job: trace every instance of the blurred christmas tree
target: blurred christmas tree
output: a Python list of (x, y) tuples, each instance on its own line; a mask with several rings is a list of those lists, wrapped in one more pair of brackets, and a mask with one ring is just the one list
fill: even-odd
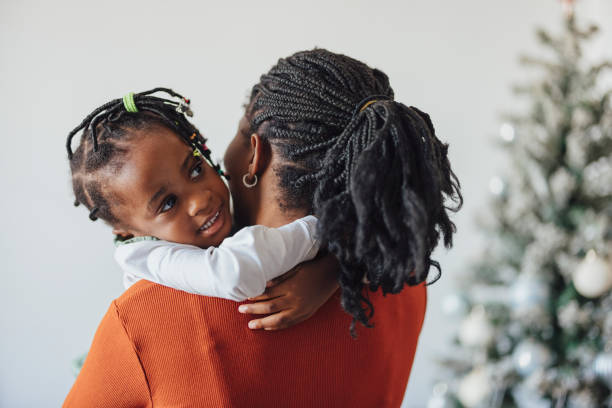
[(493, 178), (489, 187), (493, 194), (490, 219), (480, 223), (487, 237), (487, 248), (462, 279), (461, 294), (447, 298), (443, 306), (447, 314), (462, 316), (452, 356), (442, 360), (446, 379), (435, 386), (428, 408), (462, 407), (612, 407), (612, 124), (611, 91), (601, 90), (603, 75), (610, 62), (588, 67), (581, 52), (583, 43), (596, 33), (597, 27), (578, 28), (569, 2), (565, 2), (567, 9), (563, 33), (558, 38), (540, 30), (537, 37), (551, 55), (549, 59), (524, 58), (523, 63), (538, 67), (539, 79), (516, 90), (531, 103), (527, 114), (511, 117), (500, 128), (500, 144), (507, 152), (512, 166), (510, 176)]

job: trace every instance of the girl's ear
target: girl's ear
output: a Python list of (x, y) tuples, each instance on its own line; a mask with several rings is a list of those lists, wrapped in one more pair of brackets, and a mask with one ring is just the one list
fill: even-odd
[(251, 156), (248, 168), (248, 172), (251, 179), (255, 174), (261, 174), (265, 169), (267, 165), (268, 159), (267, 151), (265, 147), (265, 143), (257, 133), (253, 133), (250, 137), (250, 144)]

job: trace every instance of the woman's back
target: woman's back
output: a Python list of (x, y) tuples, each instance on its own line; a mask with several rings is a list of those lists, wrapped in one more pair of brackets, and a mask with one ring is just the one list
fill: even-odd
[[(231, 301), (192, 295), (141, 280), (115, 301), (101, 324), (84, 367), (84, 373), (106, 373), (105, 377), (79, 376), (66, 401), (66, 406), (194, 406), (234, 407), (283, 406), (364, 406), (399, 406), (403, 398), (426, 308), (426, 290), (423, 284), (405, 288), (400, 294), (383, 297), (380, 291), (370, 295), (376, 311), (373, 329), (358, 328), (358, 339), (353, 339), (349, 334), (350, 317), (340, 308), (338, 292), (310, 319), (290, 329), (273, 332), (250, 331), (247, 327), (248, 317), (237, 312), (237, 304)], [(88, 364), (103, 365), (106, 369), (86, 370)], [(109, 384), (116, 384), (113, 389), (108, 389)], [(119, 377), (115, 382), (112, 373)], [(121, 331), (113, 328), (123, 326)]]

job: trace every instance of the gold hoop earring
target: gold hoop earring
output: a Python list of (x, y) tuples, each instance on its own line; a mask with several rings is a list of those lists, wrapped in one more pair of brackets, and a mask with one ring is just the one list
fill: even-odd
[(249, 175), (249, 173), (245, 173), (243, 176), (242, 180), (245, 187), (250, 188), (254, 187), (258, 182), (258, 178), (256, 174), (253, 175), (254, 179), (255, 180), (251, 183), (248, 182), (247, 179)]

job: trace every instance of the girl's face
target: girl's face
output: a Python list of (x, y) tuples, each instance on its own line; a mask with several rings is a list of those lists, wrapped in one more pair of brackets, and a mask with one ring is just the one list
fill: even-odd
[(114, 232), (119, 235), (152, 236), (169, 241), (197, 246), (203, 248), (219, 245), (223, 239), (229, 235), (232, 222), (229, 207), (229, 190), (214, 169), (201, 157), (194, 157), (192, 148), (186, 145), (174, 132), (160, 125), (142, 132), (134, 137), (124, 164), (117, 174), (110, 175), (106, 178), (107, 186), (114, 198), (113, 208), (122, 224), (114, 227)]

